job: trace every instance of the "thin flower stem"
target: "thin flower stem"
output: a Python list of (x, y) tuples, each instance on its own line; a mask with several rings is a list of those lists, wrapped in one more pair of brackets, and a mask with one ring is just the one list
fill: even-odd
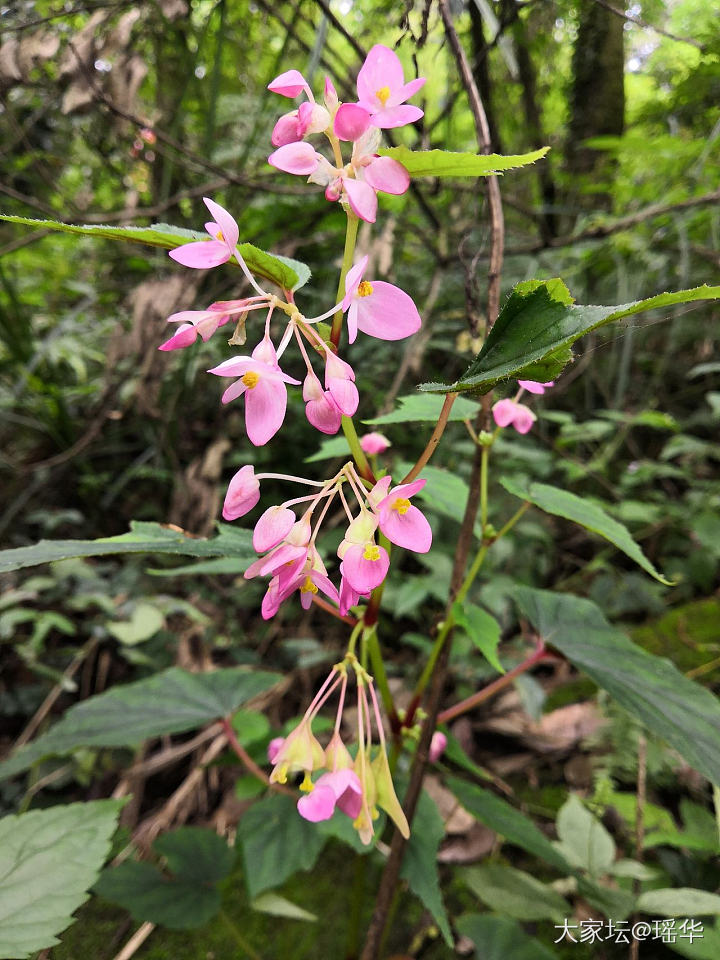
[(237, 246), (234, 252), (237, 261), (243, 273), (251, 285), (261, 297), (270, 298), (271, 295), (262, 289), (255, 280), (246, 264), (244, 259), (240, 253), (239, 249)]
[(500, 530), (493, 539), (493, 542), (503, 537), (521, 518), (532, 505), (530, 501), (525, 501), (522, 505)]
[(517, 666), (476, 693), (455, 705), (439, 713), (437, 719), (437, 723), (446, 723), (486, 701), (513, 682), (515, 678), (524, 673), (538, 663), (546, 659), (554, 659), (554, 655), (548, 655), (545, 645), (541, 642), (531, 656)]
[(488, 470), (490, 446), (482, 446), (481, 456), (480, 503), (481, 529), (484, 536), (488, 521)]
[[(345, 278), (352, 264), (355, 248), (359, 223), (359, 218), (348, 209), (344, 252), (336, 298), (336, 302), (342, 301), (345, 293)], [(336, 349), (339, 343), (342, 328), (343, 314), (339, 309), (334, 316), (331, 334), (331, 340)]]
[(314, 604), (325, 611), (329, 613), (337, 619), (345, 623), (354, 627), (358, 622), (356, 618), (340, 614), (339, 610), (323, 598), (316, 594), (312, 598)]
[[(386, 712), (390, 720), (392, 728), (396, 727), (398, 718), (391, 691), (388, 683), (386, 671), (379, 644), (376, 627), (374, 625), (370, 630), (366, 630), (365, 637), (373, 674)], [(371, 686), (371, 694), (375, 701), (375, 694)]]
[(294, 791), (278, 783), (270, 784), (269, 777), (249, 755), (239, 741), (236, 734), (229, 717), (224, 717), (221, 722), (229, 745), (249, 772), (273, 790), (295, 796)]
[(431, 436), (423, 452), (417, 462), (401, 482), (404, 484), (410, 482), (415, 479), (433, 455), (438, 445), (446, 427), (452, 406), (458, 395), (457, 393), (448, 393), (445, 398), (438, 420)]
[(237, 926), (222, 908), (219, 912), (220, 917), (238, 945), (252, 960), (262, 960), (262, 958), (247, 942)]
[(314, 481), (304, 478), (292, 475), (288, 475), (277, 473), (260, 473), (262, 474), (256, 474), (256, 480), (271, 479), (277, 479), (290, 481), (300, 483), (311, 486), (324, 487), (328, 481)]

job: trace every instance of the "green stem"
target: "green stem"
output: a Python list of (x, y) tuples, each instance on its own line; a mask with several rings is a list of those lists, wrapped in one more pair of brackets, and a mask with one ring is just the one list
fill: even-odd
[(365, 900), (366, 870), (367, 856), (356, 854), (348, 930), (347, 953), (348, 957), (355, 957), (358, 953), (359, 942), (363, 908)]
[(342, 415), (342, 429), (359, 472), (362, 477), (372, 483), (375, 482), (374, 474), (370, 467), (368, 460), (361, 446), (353, 420), (349, 416)]
[[(355, 248), (359, 223), (359, 218), (350, 211), (347, 211), (347, 221), (344, 252), (338, 286), (336, 302), (340, 301), (345, 293), (345, 278), (352, 264)], [(331, 333), (331, 340), (336, 349), (339, 343), (342, 327), (343, 313), (340, 309), (334, 314)]]
[(242, 950), (253, 960), (262, 960), (261, 956), (248, 944), (237, 926), (234, 922), (222, 908), (219, 913), (219, 916), (224, 923), (226, 927)]
[(481, 529), (484, 536), (488, 518), (488, 469), (490, 446), (483, 446), (481, 454), (480, 501)]
[(386, 671), (379, 644), (376, 627), (374, 625), (371, 629), (366, 629), (364, 635), (374, 678), (386, 712), (394, 730), (397, 723), (397, 715), (392, 694), (389, 687)]

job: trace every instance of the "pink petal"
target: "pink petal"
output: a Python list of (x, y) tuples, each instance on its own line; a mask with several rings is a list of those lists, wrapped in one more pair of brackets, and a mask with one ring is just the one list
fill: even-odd
[(173, 336), (158, 347), (159, 350), (166, 351), (170, 351), (184, 348), (194, 343), (197, 337), (197, 328), (191, 323), (181, 325)]
[(359, 404), (359, 396), (357, 388), (353, 382), (349, 380), (331, 378), (326, 381), (328, 389), (334, 401), (341, 413), (347, 416), (353, 416), (356, 411)]
[(177, 262), (185, 266), (197, 269), (208, 269), (229, 261), (231, 255), (225, 243), (218, 240), (203, 240), (185, 244), (169, 251), (169, 256)]
[(222, 515), (225, 519), (230, 521), (238, 518), (246, 514), (258, 503), (260, 496), (260, 485), (254, 474), (254, 469), (252, 465), (246, 465), (239, 470), (230, 481), (225, 498)]
[(324, 85), (324, 100), (328, 110), (333, 110), (338, 104), (338, 96), (335, 87), (330, 78), (326, 75)]
[(280, 428), (285, 416), (287, 401), (287, 393), (286, 388), (282, 382), (261, 375), (259, 380), (253, 388), (247, 390), (245, 414), (247, 436), (255, 446), (261, 446), (268, 442)]
[(239, 229), (237, 224), (233, 217), (221, 206), (211, 199), (207, 198), (203, 198), (205, 204), (222, 232), (224, 240), (231, 254), (233, 253), (238, 242), (239, 238)]
[(329, 599), (335, 603), (339, 603), (339, 595), (337, 590), (334, 585), (326, 575), (316, 570), (312, 570), (310, 576), (312, 581)]
[(343, 178), (343, 186), (347, 195), (349, 204), (353, 212), (359, 217), (367, 222), (374, 223), (376, 219), (377, 209), (377, 194), (369, 184), (359, 180), (350, 178)]
[(445, 734), (440, 731), (435, 731), (433, 734), (428, 754), (429, 761), (432, 763), (436, 763), (445, 751), (447, 744), (447, 738)]
[(397, 128), (415, 122), (424, 116), (424, 111), (417, 107), (410, 105), (399, 105), (376, 111), (372, 116), (371, 121), (372, 125), (382, 129)]
[(256, 552), (261, 553), (271, 549), (282, 541), (287, 535), (296, 521), (296, 517), (291, 509), (281, 506), (272, 506), (263, 513), (255, 525), (253, 536), (253, 546)]
[(394, 195), (400, 195), (406, 192), (410, 184), (410, 177), (408, 172), (402, 164), (390, 157), (377, 157), (364, 170), (364, 178), (374, 189)]
[(277, 756), (285, 741), (285, 737), (276, 737), (270, 741), (267, 747), (268, 762), (274, 765), (276, 756)]
[(334, 793), (337, 807), (353, 819), (357, 817), (362, 806), (362, 787), (359, 777), (352, 768), (345, 768), (323, 774), (316, 782), (316, 786), (329, 787)]
[(339, 107), (334, 120), (334, 133), (341, 141), (355, 141), (365, 132), (370, 124), (370, 113), (362, 107), (354, 103), (344, 103)]
[(374, 105), (375, 109), (382, 103), (377, 96), (377, 91), (386, 87), (390, 88), (390, 93), (402, 87), (404, 81), (403, 68), (399, 59), (393, 51), (384, 45), (376, 44), (370, 50), (358, 74), (357, 81), (357, 89), (359, 101)]
[(299, 107), (297, 113), (297, 122), (298, 132), (302, 138), (304, 137), (313, 119), (313, 113), (316, 105), (309, 101), (304, 101)]
[(358, 328), (367, 335), (386, 340), (399, 340), (416, 333), (421, 327), (421, 318), (411, 297), (395, 285), (382, 281), (371, 280), (372, 293), (365, 297), (358, 297), (355, 302), (358, 308), (357, 319)]
[(357, 301), (353, 301), (349, 307), (347, 315), (347, 324), (348, 340), (350, 344), (354, 343), (357, 337), (358, 327), (358, 305)]
[(301, 73), (294, 69), (285, 72), (278, 76), (268, 85), (267, 89), (283, 96), (290, 98), (294, 98), (300, 94), (303, 90), (308, 91), (309, 89), (308, 85)]
[(297, 807), (298, 811), (303, 818), (311, 822), (318, 822), (330, 819), (334, 813), (336, 802), (335, 794), (329, 786), (316, 785), (311, 792), (303, 796), (298, 800)]
[(393, 488), (389, 493), (393, 498), (399, 497), (410, 498), (425, 487), (427, 481), (423, 478), (419, 478), (417, 479), (405, 484), (401, 484)]
[(314, 149), (309, 143), (303, 142), (288, 143), (272, 153), (268, 158), (268, 163), (282, 171), (299, 175), (307, 175), (313, 173), (317, 167), (319, 162), (318, 157)]
[(365, 555), (365, 550), (373, 544), (359, 544), (349, 547), (344, 555), (342, 564), (343, 572), (351, 587), (359, 593), (365, 594), (369, 593), (382, 583), (386, 576), (389, 565), (389, 556), (383, 547), (377, 547), (377, 560), (368, 559)]
[(224, 404), (229, 403), (243, 395), (248, 389), (245, 383), (240, 379), (229, 386), (223, 393), (220, 401)]
[(554, 386), (554, 381), (542, 383), (528, 380), (518, 380), (518, 385), (525, 390), (533, 394), (540, 395), (544, 394), (546, 389)]
[(496, 402), (491, 409), (496, 425), (503, 428), (508, 426), (514, 419), (516, 411), (516, 404), (510, 397)]
[(404, 103), (426, 84), (426, 77), (421, 77), (412, 80), (405, 84), (396, 92), (391, 95), (387, 102), (387, 106), (390, 107)]
[(513, 422), (513, 427), (521, 434), (525, 434), (529, 432), (535, 422), (536, 417), (530, 408), (523, 404), (517, 403), (515, 415)]
[(306, 416), (311, 425), (326, 435), (334, 435), (339, 430), (342, 420), (342, 414), (329, 391), (323, 392), (322, 397), (309, 401), (306, 405)]
[(273, 129), (271, 136), (271, 142), (273, 146), (278, 147), (299, 141), (302, 136), (298, 128), (298, 117), (297, 110), (279, 117)]
[(241, 356), (240, 357), (230, 358), (211, 368), (207, 372), (211, 373), (217, 376), (230, 377), (241, 376), (259, 366), (251, 357)]
[[(386, 506), (380, 509), (380, 521), (379, 525), (382, 532), (392, 543), (419, 553), (427, 553), (432, 545), (432, 533), (429, 523), (421, 511), (416, 507), (410, 504), (403, 515), (386, 501)], [(387, 499), (394, 501), (399, 498), (393, 496)]]

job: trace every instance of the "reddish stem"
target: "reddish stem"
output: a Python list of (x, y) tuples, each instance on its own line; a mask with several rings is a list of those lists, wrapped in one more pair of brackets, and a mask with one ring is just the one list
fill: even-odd
[(339, 610), (331, 605), (331, 604), (316, 594), (312, 599), (315, 604), (325, 611), (329, 613), (339, 620), (351, 626), (355, 626), (358, 622), (355, 617), (340, 614)]
[(269, 777), (249, 755), (239, 741), (229, 718), (225, 716), (221, 722), (229, 744), (248, 771), (271, 788), (292, 796), (296, 795), (294, 791), (280, 784), (270, 783)]

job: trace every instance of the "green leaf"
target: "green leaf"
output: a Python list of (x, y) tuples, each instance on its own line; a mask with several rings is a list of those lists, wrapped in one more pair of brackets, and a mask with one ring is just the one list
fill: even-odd
[(25, 770), (46, 756), (68, 753), (80, 747), (105, 747), (132, 746), (148, 738), (191, 730), (230, 714), (244, 703), (271, 687), (281, 678), (278, 674), (260, 671), (250, 672), (245, 668), (227, 668), (214, 672), (199, 674), (173, 667), (138, 682), (114, 687), (110, 690), (74, 705), (50, 731), (20, 749), (0, 764), (0, 780)]
[(308, 463), (317, 462), (328, 459), (341, 458), (349, 459), (350, 457), (347, 441), (344, 436), (340, 436), (323, 440), (318, 451), (310, 456), (305, 458), (303, 462)]
[[(227, 524), (219, 524), (219, 534), (212, 539), (196, 538), (176, 529), (153, 522), (131, 521), (131, 531), (121, 535), (89, 541), (77, 540), (56, 541), (44, 540), (31, 546), (0, 551), (0, 573), (49, 562), (78, 557), (146, 553), (201, 557), (221, 557), (235, 558), (245, 563), (256, 557), (252, 544), (252, 536), (250, 531)], [(238, 574), (243, 569), (238, 565)]]
[(466, 810), (509, 842), (540, 858), (564, 874), (572, 873), (572, 868), (564, 857), (530, 819), (506, 802), (489, 791), (454, 777), (447, 777), (445, 783)]
[(668, 947), (673, 951), (692, 960), (717, 960), (720, 955), (720, 927), (717, 923), (713, 928), (704, 922), (702, 930), (692, 929), (691, 925), (697, 921), (688, 920), (688, 926), (683, 928), (684, 921), (676, 921), (671, 933), (673, 938), (667, 941)]
[(253, 901), (266, 890), (277, 887), (298, 870), (312, 870), (327, 838), (314, 825), (302, 818), (297, 811), (296, 801), (293, 797), (278, 793), (265, 798), (254, 805), (244, 814), (238, 826), (238, 842), (241, 846), (245, 867), (245, 878), (250, 897)]
[(232, 725), (238, 737), (239, 742), (245, 747), (249, 747), (260, 741), (269, 739), (270, 729), (270, 722), (264, 714), (257, 711), (245, 710), (238, 710), (232, 720)]
[(189, 879), (175, 879), (167, 877), (151, 864), (143, 862), (125, 861), (117, 867), (104, 871), (94, 888), (96, 894), (124, 908), (139, 922), (151, 922), (171, 929), (184, 930), (201, 927), (216, 915), (222, 902), (218, 891), (214, 886), (206, 886)]
[(669, 587), (674, 582), (664, 577), (648, 559), (634, 540), (625, 526), (612, 518), (600, 506), (574, 494), (553, 486), (537, 482), (520, 482), (508, 477), (500, 477), (500, 483), (509, 493), (523, 500), (529, 501), (545, 512), (568, 519), (605, 538), (634, 561), (653, 577)]
[(437, 149), (426, 151), (413, 151), (403, 145), (379, 150), (380, 155), (390, 157), (401, 163), (412, 177), (428, 176), (441, 177), (470, 177), (487, 176), (507, 170), (532, 164), (546, 155), (550, 147), (545, 147), (523, 155), (507, 156), (495, 154), (485, 154), (453, 152)]
[(577, 882), (578, 893), (594, 907), (606, 916), (612, 919), (625, 919), (635, 910), (635, 897), (627, 891), (606, 886), (585, 876), (580, 876)]
[(720, 914), (720, 896), (704, 890), (688, 888), (669, 888), (648, 891), (640, 896), (637, 903), (637, 908), (645, 913), (658, 914), (667, 917), (701, 916), (713, 914)]
[(272, 892), (267, 892), (256, 898), (251, 904), (252, 909), (270, 915), (312, 922), (316, 922), (318, 917), (314, 914), (293, 903), (284, 897)]
[(112, 621), (107, 624), (108, 631), (123, 644), (132, 645), (144, 642), (156, 634), (164, 625), (164, 617), (157, 607), (147, 603), (139, 603), (133, 610), (129, 621)]
[[(428, 394), (418, 394), (402, 396), (397, 399), (398, 406), (391, 412), (375, 418), (362, 421), (364, 424), (373, 426), (409, 422), (437, 422), (445, 399)], [(479, 408), (478, 404), (464, 398), (457, 398), (453, 403), (448, 420), (455, 421), (474, 420), (477, 415)]]
[(73, 922), (72, 914), (86, 899), (110, 850), (110, 842), (124, 801), (103, 800), (55, 807), (0, 818), (0, 874), (2, 886), (0, 901), (0, 955), (7, 960), (24, 957), (59, 943), (56, 936)]
[[(41, 220), (0, 214), (0, 220), (30, 226), (36, 229), (45, 229), (97, 238), (129, 241), (166, 249), (173, 249), (189, 242), (209, 239), (207, 233), (190, 230), (163, 223), (154, 224), (149, 227), (118, 227), (106, 225), (73, 225), (51, 220)], [(251, 272), (257, 276), (272, 281), (285, 290), (294, 290), (306, 284), (311, 274), (307, 266), (295, 260), (266, 252), (249, 243), (239, 244), (240, 252)]]
[(500, 639), (500, 626), (495, 618), (477, 605), (465, 601), (461, 603), (457, 602), (453, 603), (453, 616), (455, 621), (467, 634), (473, 643), (498, 672), (505, 674), (505, 670), (499, 660), (497, 653), (497, 649)]
[(478, 960), (557, 960), (557, 954), (546, 947), (537, 940), (527, 935), (520, 925), (515, 921), (507, 918), (485, 914), (467, 914), (457, 918), (456, 925), (459, 932), (470, 939), (475, 945), (475, 955)]
[(536, 281), (516, 287), (504, 305), (482, 349), (463, 376), (451, 385), (425, 384), (418, 389), (434, 393), (470, 391), (483, 394), (488, 392), (500, 381), (513, 377), (525, 379), (554, 379), (569, 360), (569, 347), (583, 335), (605, 324), (653, 309), (662, 309), (682, 303), (720, 299), (720, 286), (704, 286), (659, 295), (648, 299), (618, 306), (574, 305), (562, 280)]
[(517, 919), (529, 921), (547, 919), (559, 921), (572, 914), (572, 909), (567, 901), (550, 887), (529, 874), (512, 867), (495, 864), (486, 864), (463, 871), (462, 877), (467, 886), (491, 909)]
[(611, 836), (603, 825), (583, 804), (576, 794), (571, 794), (558, 813), (556, 827), (560, 840), (559, 847), (563, 855), (570, 863), (587, 871), (593, 876), (601, 876), (608, 873), (615, 857), (615, 844)]
[(232, 871), (236, 858), (236, 852), (223, 838), (210, 829), (185, 826), (162, 835), (154, 842), (154, 850), (166, 859), (168, 868), (176, 877), (198, 884), (214, 884), (225, 878)]
[(453, 941), (443, 900), (439, 880), (437, 862), (437, 852), (445, 832), (444, 823), (435, 803), (424, 790), (420, 797), (414, 819), (410, 838), (406, 847), (401, 870), (401, 877), (407, 880), (411, 890), (421, 901), (433, 916), (448, 947), (453, 947)]
[(546, 642), (554, 646), (656, 734), (666, 740), (682, 754), (687, 761), (714, 783), (720, 783), (720, 701), (708, 690), (681, 674), (670, 661), (656, 657), (634, 644), (621, 632), (609, 624), (598, 607), (589, 601), (570, 595), (518, 586), (513, 591), (519, 607)]

